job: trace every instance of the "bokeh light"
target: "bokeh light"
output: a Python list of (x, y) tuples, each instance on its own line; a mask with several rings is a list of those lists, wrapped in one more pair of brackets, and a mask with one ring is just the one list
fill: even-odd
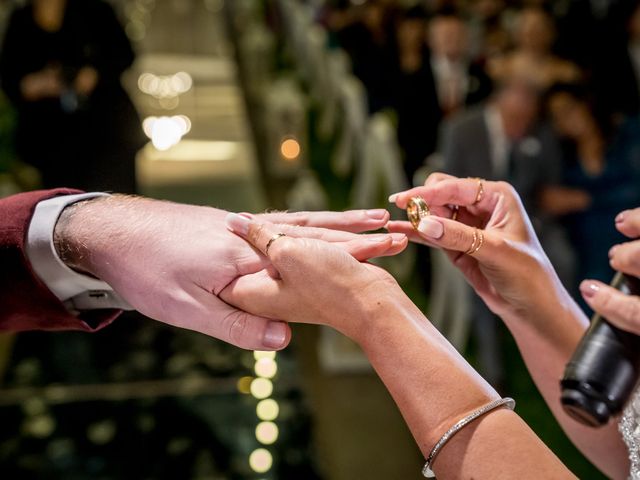
[(278, 367), (276, 362), (274, 359), (266, 358), (262, 358), (258, 360), (257, 359), (254, 369), (257, 376), (270, 379), (276, 375)]
[(261, 360), (259, 359), (266, 358), (275, 359), (276, 355), (276, 351), (260, 351), (256, 350), (255, 352), (254, 350), (254, 358), (257, 360)]
[(263, 421), (258, 424), (255, 431), (256, 439), (261, 443), (265, 445), (270, 445), (276, 442), (279, 434), (279, 430), (277, 425), (270, 421)]
[(294, 160), (298, 158), (300, 154), (301, 150), (300, 145), (298, 141), (292, 138), (288, 138), (283, 141), (280, 148), (281, 154), (284, 159), (289, 160)]
[(264, 399), (270, 396), (273, 391), (273, 385), (271, 381), (265, 378), (255, 378), (251, 383), (250, 389), (251, 393), (255, 398), (260, 399)]
[(154, 147), (161, 151), (166, 150), (179, 143), (183, 136), (191, 130), (191, 122), (189, 118), (183, 115), (176, 116), (148, 117), (143, 121), (143, 129), (145, 133), (151, 140)]
[(263, 448), (258, 448), (251, 453), (249, 459), (249, 463), (252, 470), (258, 473), (265, 473), (271, 469), (273, 463), (273, 459), (271, 453), (267, 450)]
[(263, 421), (272, 421), (278, 418), (279, 412), (279, 404), (273, 399), (268, 398), (260, 401), (257, 405), (256, 409), (256, 413), (259, 419)]
[(251, 392), (250, 388), (253, 377), (247, 376), (243, 376), (238, 380), (237, 384), (237, 388), (240, 393), (245, 394), (250, 394)]

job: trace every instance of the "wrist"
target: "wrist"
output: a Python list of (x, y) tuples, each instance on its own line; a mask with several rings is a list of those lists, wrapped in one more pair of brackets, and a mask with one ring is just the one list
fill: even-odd
[(54, 246), (59, 257), (68, 267), (80, 272), (95, 275), (91, 266), (89, 258), (91, 254), (90, 246), (86, 242), (87, 236), (85, 231), (88, 226), (87, 223), (90, 219), (85, 214), (87, 206), (104, 200), (104, 197), (97, 197), (97, 198), (81, 201), (68, 206), (61, 213), (56, 223), (53, 236)]

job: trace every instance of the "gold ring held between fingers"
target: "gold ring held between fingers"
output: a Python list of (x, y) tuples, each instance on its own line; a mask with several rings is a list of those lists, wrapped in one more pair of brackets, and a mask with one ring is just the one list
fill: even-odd
[(457, 205), (451, 205), (452, 213), (451, 220), (456, 221), (458, 221), (457, 220), (459, 213), (459, 206)]
[(484, 241), (484, 236), (483, 231), (477, 228), (474, 228), (473, 235), (472, 243), (468, 250), (464, 253), (467, 255), (472, 255), (478, 252), (483, 245)]
[(269, 239), (265, 249), (265, 254), (268, 256), (270, 248), (275, 241), (282, 237), (284, 237), (287, 235), (284, 233), (277, 233)]
[(419, 197), (412, 197), (409, 201), (406, 209), (408, 218), (412, 225), (415, 230), (417, 230), (421, 220), (425, 217), (430, 215), (430, 210), (423, 198)]

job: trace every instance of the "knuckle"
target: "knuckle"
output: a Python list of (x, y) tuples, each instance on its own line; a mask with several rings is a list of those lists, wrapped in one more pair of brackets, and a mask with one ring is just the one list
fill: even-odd
[(296, 212), (292, 214), (294, 219), (295, 225), (298, 226), (308, 226), (310, 222), (310, 217), (308, 212)]
[(515, 197), (518, 195), (515, 188), (509, 183), (505, 181), (499, 181), (495, 183), (498, 189), (498, 190), (505, 194)]
[(630, 297), (625, 300), (622, 314), (626, 320), (630, 323), (636, 324), (640, 324), (640, 298), (636, 297)]
[(469, 239), (464, 230), (457, 228), (450, 229), (448, 234), (451, 245), (460, 249), (470, 248), (469, 247), (471, 243), (471, 239)]
[(436, 183), (449, 177), (447, 175), (441, 172), (435, 172), (431, 174), (430, 174), (425, 181), (424, 186), (431, 185), (431, 184)]
[(229, 323), (227, 333), (230, 342), (236, 345), (241, 345), (246, 342), (246, 335), (248, 328), (248, 318), (246, 313), (238, 311), (232, 314), (229, 319)]
[(262, 223), (253, 223), (249, 231), (249, 237), (254, 243), (255, 244), (261, 239), (264, 233), (265, 227), (266, 226)]
[(271, 258), (274, 263), (279, 265), (285, 263), (290, 264), (295, 261), (298, 255), (298, 248), (296, 244), (291, 238), (284, 237), (275, 242), (271, 249)]

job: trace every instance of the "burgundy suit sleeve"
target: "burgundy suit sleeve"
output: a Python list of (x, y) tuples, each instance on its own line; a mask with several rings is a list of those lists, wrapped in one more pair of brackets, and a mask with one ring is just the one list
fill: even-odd
[(95, 331), (111, 323), (120, 312), (115, 310), (96, 310), (86, 311), (77, 316), (70, 313), (62, 303), (35, 274), (26, 255), (26, 240), (30, 222), (36, 205), (41, 201), (61, 195), (82, 193), (71, 189), (57, 189), (53, 190), (27, 192), (0, 199), (0, 330), (22, 331), (27, 330), (74, 330)]

